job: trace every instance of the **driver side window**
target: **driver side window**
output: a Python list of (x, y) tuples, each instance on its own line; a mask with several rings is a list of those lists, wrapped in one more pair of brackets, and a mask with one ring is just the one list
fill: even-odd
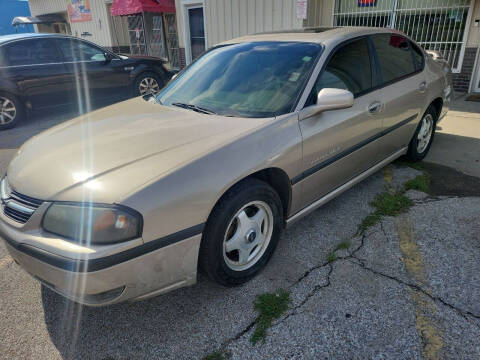
[(73, 39), (60, 39), (58, 45), (62, 52), (66, 62), (90, 61), (105, 61), (106, 59), (104, 50), (85, 42)]
[(356, 96), (372, 88), (372, 78), (371, 67), (367, 39), (363, 38), (348, 43), (336, 51), (329, 61), (317, 80), (308, 99), (306, 106), (315, 104), (317, 95), (322, 88), (334, 88), (348, 90)]

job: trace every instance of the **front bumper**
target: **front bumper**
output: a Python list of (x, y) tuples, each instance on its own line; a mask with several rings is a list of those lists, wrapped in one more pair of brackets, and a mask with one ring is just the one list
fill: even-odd
[(197, 261), (202, 229), (197, 227), (156, 240), (145, 243), (139, 239), (133, 241), (129, 244), (119, 244), (120, 248), (116, 249), (111, 247), (105, 250), (96, 248), (89, 251), (73, 243), (69, 249), (67, 240), (47, 237), (30, 222), (36, 222), (35, 215), (23, 226), (18, 226), (0, 211), (0, 235), (5, 241), (8, 250), (13, 259), (26, 271), (49, 288), (72, 300), (86, 305), (97, 306), (112, 304), (128, 300), (140, 300), (181, 287), (194, 284), (196, 280)]

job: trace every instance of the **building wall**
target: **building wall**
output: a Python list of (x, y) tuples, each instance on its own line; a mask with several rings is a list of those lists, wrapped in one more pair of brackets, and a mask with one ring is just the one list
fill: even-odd
[(480, 26), (475, 27), (474, 24), (474, 20), (476, 19), (480, 20), (480, 0), (472, 0), (475, 1), (474, 7), (472, 15), (472, 20), (471, 22), (467, 40), (467, 47), (479, 47), (480, 45)]
[[(75, 22), (70, 24), (72, 35), (80, 37), (106, 47), (112, 48), (114, 44), (112, 42), (112, 35), (109, 26), (109, 15), (107, 12), (107, 7), (104, 0), (90, 0), (92, 20), (87, 22)], [(67, 0), (29, 0), (30, 10), (33, 16), (54, 13), (62, 13), (66, 14), (67, 9)], [(92, 34), (90, 35), (81, 35), (85, 32)], [(67, 20), (69, 22), (68, 15), (66, 15)]]
[(21, 25), (14, 27), (11, 25), (14, 17), (21, 16), (30, 16), (30, 11), (26, 2), (17, 0), (1, 0), (0, 25), (0, 35), (4, 35), (16, 33), (33, 32), (33, 25)]
[[(301, 29), (303, 21), (296, 18), (296, 0), (204, 0), (204, 14), (206, 27), (207, 49), (220, 42), (240, 36), (269, 31)], [(180, 48), (185, 48), (182, 4), (185, 0), (175, 0), (176, 6), (178, 32), (179, 36)]]
[(303, 25), (305, 27), (327, 27), (332, 26), (333, 22), (333, 14), (334, 0), (308, 0), (307, 13), (307, 19), (304, 20)]

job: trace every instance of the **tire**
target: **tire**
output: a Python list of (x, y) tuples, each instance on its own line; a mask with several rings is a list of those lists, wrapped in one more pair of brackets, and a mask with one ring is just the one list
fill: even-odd
[(164, 84), (163, 80), (156, 74), (152, 72), (144, 72), (137, 77), (134, 82), (134, 89), (133, 87), (134, 96), (142, 96), (147, 95), (153, 93), (157, 93), (163, 88)]
[[(260, 272), (266, 265), (270, 259), (278, 243), (283, 227), (283, 213), (281, 200), (276, 191), (266, 183), (257, 179), (251, 178), (240, 182), (227, 192), (214, 208), (206, 224), (200, 248), (199, 263), (200, 267), (211, 279), (225, 286), (234, 286), (239, 285), (249, 280)], [(259, 220), (263, 214), (265, 215), (263, 221)]]
[(0, 130), (3, 130), (11, 128), (15, 126), (24, 119), (25, 115), (25, 110), (23, 105), (19, 99), (15, 96), (11, 94), (7, 93), (0, 92)]
[(438, 117), (436, 109), (431, 105), (430, 105), (418, 125), (413, 137), (410, 142), (406, 157), (411, 161), (415, 162), (423, 160), (427, 154), (432, 144), (434, 138), (436, 125)]

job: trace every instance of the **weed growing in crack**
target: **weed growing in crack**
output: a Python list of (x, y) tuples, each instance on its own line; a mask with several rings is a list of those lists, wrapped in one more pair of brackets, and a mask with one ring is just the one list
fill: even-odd
[(218, 351), (211, 353), (207, 355), (202, 359), (204, 360), (222, 360), (226, 359), (226, 358), (223, 352), (219, 351)]
[(409, 207), (413, 205), (413, 201), (404, 195), (402, 191), (393, 194), (388, 192), (378, 194), (370, 204), (375, 208), (375, 211), (364, 218), (358, 228), (358, 234), (362, 234), (369, 228), (377, 224), (380, 220), (382, 216), (395, 216), (406, 211)]
[(350, 243), (349, 241), (345, 241), (341, 242), (336, 246), (335, 251), (338, 250), (345, 250), (349, 249), (351, 244)]
[(253, 345), (257, 344), (261, 339), (264, 343), (265, 341), (267, 329), (272, 325), (273, 320), (278, 318), (287, 311), (290, 301), (290, 293), (281, 289), (274, 293), (269, 293), (258, 295), (255, 301), (254, 306), (255, 310), (259, 313), (259, 315), (256, 321), (256, 328), (250, 339)]
[(431, 179), (430, 175), (428, 173), (424, 172), (424, 174), (420, 175), (413, 179), (407, 181), (404, 185), (405, 192), (411, 189), (421, 191), (427, 193), (428, 193), (430, 189)]
[(394, 194), (386, 193), (378, 194), (372, 202), (371, 205), (375, 207), (378, 214), (382, 216), (395, 216), (407, 210), (413, 204), (412, 200), (406, 197), (403, 193), (399, 192)]
[(334, 251), (333, 251), (329, 252), (329, 253), (327, 257), (327, 262), (330, 263), (336, 260), (337, 258), (337, 257)]

